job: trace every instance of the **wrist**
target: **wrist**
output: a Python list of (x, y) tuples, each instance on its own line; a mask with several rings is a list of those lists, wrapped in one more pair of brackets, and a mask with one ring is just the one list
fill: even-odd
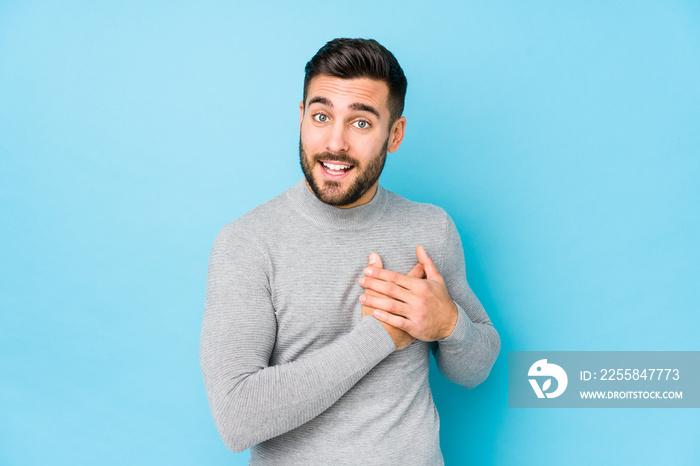
[(456, 304), (452, 300), (451, 305), (452, 310), (450, 313), (450, 318), (442, 334), (439, 339), (443, 339), (447, 338), (452, 335), (457, 324), (459, 316), (459, 310)]

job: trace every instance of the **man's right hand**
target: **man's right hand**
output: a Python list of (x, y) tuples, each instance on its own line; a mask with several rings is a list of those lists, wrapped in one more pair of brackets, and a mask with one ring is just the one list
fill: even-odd
[[(395, 345), (397, 351), (405, 348), (411, 344), (415, 339), (411, 335), (388, 324), (380, 321), (391, 337)], [(425, 274), (424, 270), (421, 264), (417, 264), (407, 275), (410, 277), (419, 278), (423, 278)], [(369, 265), (378, 268), (383, 268), (383, 264), (379, 255), (373, 252), (369, 257)], [(362, 317), (367, 316), (365, 315), (373, 316), (374, 308), (362, 304)], [(365, 294), (383, 297), (383, 295), (372, 290), (365, 289)]]

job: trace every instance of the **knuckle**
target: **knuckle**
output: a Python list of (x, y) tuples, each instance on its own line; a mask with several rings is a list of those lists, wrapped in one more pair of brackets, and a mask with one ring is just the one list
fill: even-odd
[(399, 310), (399, 306), (397, 302), (396, 301), (390, 300), (389, 302), (388, 300), (387, 310), (391, 311), (393, 313), (397, 313), (395, 312)]

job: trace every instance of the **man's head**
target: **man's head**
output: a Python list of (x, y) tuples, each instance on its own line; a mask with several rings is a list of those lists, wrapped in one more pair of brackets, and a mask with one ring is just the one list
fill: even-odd
[(391, 114), (391, 123), (395, 122), (403, 113), (407, 84), (407, 80), (401, 67), (392, 53), (376, 41), (372, 39), (359, 39), (337, 38), (326, 43), (305, 66), (304, 92), (303, 97), (306, 102), (310, 80), (319, 75), (325, 75), (345, 79), (368, 78), (385, 82), (389, 90), (389, 95), (387, 105)]
[(403, 138), (406, 120), (402, 116), (406, 86), (406, 78), (394, 55), (374, 40), (354, 39), (336, 39), (329, 42), (307, 63), (304, 85), (304, 99), (300, 104), (300, 161), (309, 187), (321, 201), (340, 207), (351, 207), (366, 203), (374, 196), (387, 153), (397, 150)]

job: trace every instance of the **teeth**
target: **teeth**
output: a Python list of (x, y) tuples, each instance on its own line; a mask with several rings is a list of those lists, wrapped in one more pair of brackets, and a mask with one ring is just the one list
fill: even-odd
[(334, 164), (330, 163), (322, 162), (325, 167), (329, 169), (337, 171), (346, 170), (350, 168), (350, 166), (349, 165), (339, 164)]

